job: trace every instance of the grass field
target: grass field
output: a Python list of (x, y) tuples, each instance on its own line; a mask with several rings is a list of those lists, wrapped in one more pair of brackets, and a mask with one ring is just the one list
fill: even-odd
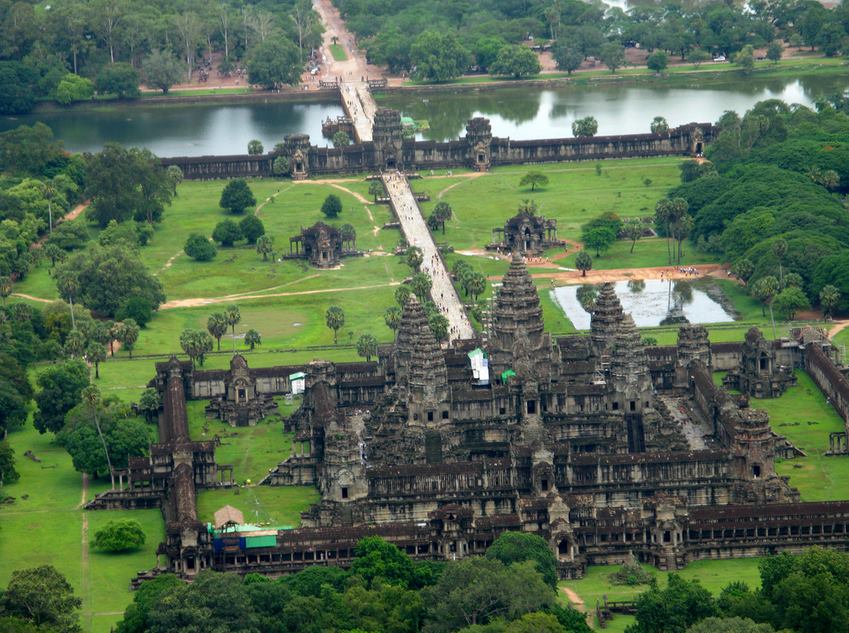
[[(631, 242), (626, 240), (618, 240), (610, 248), (599, 256), (592, 250), (588, 251), (593, 259), (593, 270), (602, 270), (652, 267), (668, 265), (667, 243), (665, 239), (659, 238), (639, 239), (634, 246), (633, 254), (631, 250)], [(714, 263), (718, 261), (716, 256), (699, 251), (686, 243), (680, 265), (686, 266), (695, 264)], [(574, 269), (577, 252), (573, 249), (572, 253), (567, 257), (556, 261), (561, 266)]]
[[(718, 595), (723, 588), (732, 582), (743, 581), (753, 588), (760, 586), (758, 567), (759, 559), (755, 558), (726, 560), (705, 560), (692, 563), (678, 573), (687, 580), (697, 580), (714, 595)], [(585, 608), (589, 611), (594, 611), (596, 603), (602, 601), (605, 595), (608, 601), (633, 600), (641, 593), (647, 590), (647, 585), (630, 586), (612, 584), (609, 580), (609, 576), (620, 568), (611, 564), (610, 566), (590, 566), (587, 570), (585, 577), (579, 580), (559, 582), (559, 586), (571, 589), (584, 601)], [(626, 627), (634, 621), (633, 616), (616, 615), (604, 630), (617, 632), (624, 631)], [(644, 564), (644, 568), (654, 574), (661, 589), (666, 585), (669, 574)]]
[[(476, 177), (460, 176), (424, 179), (413, 183), (414, 190), (430, 193), (432, 201), (421, 206), (426, 215), (440, 199), (449, 202), (455, 218), (447, 224), (445, 240), (458, 249), (482, 248), (492, 240), (492, 228), (503, 227), (505, 221), (514, 215), (521, 202), (530, 199), (536, 203), (541, 214), (558, 221), (558, 237), (576, 240), (580, 238), (580, 225), (607, 211), (613, 211), (623, 217), (652, 217), (656, 202), (672, 187), (679, 183), (679, 158), (600, 161), (602, 175), (596, 175), (595, 163), (580, 162), (525, 166), (500, 167)], [(544, 172), (550, 183), (544, 188), (519, 187), (519, 181), (531, 169)]]
[(335, 61), (346, 61), (348, 58), (347, 54), (345, 50), (341, 45), (337, 44), (331, 44), (329, 48), (332, 56)]
[[(698, 65), (692, 64), (675, 64), (667, 68), (662, 77), (645, 67), (627, 67), (618, 69), (614, 74), (603, 66), (597, 69), (579, 71), (571, 76), (564, 72), (556, 72), (534, 75), (523, 79), (546, 80), (568, 78), (576, 82), (603, 79), (637, 78), (659, 83), (669, 83), (684, 77), (697, 78), (703, 81), (712, 78), (726, 78), (730, 75), (741, 75), (740, 69), (731, 63), (707, 63)], [(832, 73), (838, 70), (845, 62), (839, 58), (829, 58), (818, 56), (811, 57), (795, 57), (783, 60), (777, 64), (766, 61), (756, 61), (754, 70), (749, 76), (766, 77), (796, 76), (801, 73)], [(444, 83), (451, 85), (498, 83), (510, 83), (510, 78), (485, 75), (461, 77)], [(407, 80), (404, 85), (428, 85), (429, 81)]]
[[(82, 476), (74, 470), (69, 456), (64, 449), (51, 441), (52, 435), (40, 435), (30, 424), (25, 429), (11, 432), (8, 440), (15, 451), (21, 479), (16, 483), (4, 486), (1, 494), (17, 498), (14, 504), (0, 506), (0, 586), (6, 585), (13, 570), (45, 564), (52, 564), (65, 575), (83, 601), (82, 620), (83, 630), (98, 633), (109, 631), (132, 598), (128, 584), (137, 571), (155, 566), (155, 549), (165, 536), (159, 510), (85, 512), (80, 507), (82, 500)], [(133, 518), (141, 524), (147, 537), (145, 545), (139, 551), (119, 555), (103, 553), (89, 548), (87, 544), (107, 521)], [(109, 485), (98, 482), (90, 488), (88, 499), (92, 498), (94, 491), (103, 489)], [(38, 463), (22, 456), (29, 449), (42, 461)]]
[[(371, 333), (381, 342), (388, 342), (393, 335), (381, 317), (386, 307), (394, 304), (394, 289), (410, 272), (399, 257), (386, 256), (398, 243), (399, 231), (381, 228), (391, 217), (385, 205), (369, 204), (368, 183), (359, 176), (337, 182), (256, 180), (250, 183), (259, 204), (257, 211), (280, 254), (287, 252), (289, 237), (322, 218), (319, 207), (329, 192), (340, 196), (344, 210), (334, 224), (351, 223), (357, 232), (357, 246), (371, 252), (369, 257), (345, 259), (337, 270), (317, 270), (300, 261), (266, 262), (248, 245), (222, 249), (211, 263), (192, 262), (181, 250), (186, 238), (192, 231), (207, 235), (227, 214), (217, 206), (223, 181), (184, 182), (150, 245), (140, 250), (144, 262), (162, 281), (169, 301), (181, 300), (192, 306), (160, 310), (138, 340), (135, 354), (160, 355), (178, 351), (179, 333), (186, 328), (204, 329), (209, 315), (234, 302), (240, 306), (242, 318), (236, 329), (235, 349), (245, 351), (241, 338), (247, 329), (258, 329), (264, 340), (259, 352), (331, 345), (334, 337), (324, 322), (324, 314), (331, 305), (341, 306), (347, 319), (340, 333), (340, 343), (350, 344), (362, 333)], [(532, 198), (546, 216), (557, 219), (561, 238), (580, 239), (580, 225), (603, 212), (614, 211), (624, 217), (652, 215), (655, 203), (678, 179), (678, 158), (601, 161), (601, 176), (593, 163), (565, 163), (534, 166), (550, 178), (549, 186), (533, 191), (517, 186), (526, 167), (500, 167), (482, 175), (463, 170), (439, 170), (412, 183), (415, 190), (429, 193), (433, 200), (422, 207), (427, 214), (440, 197), (452, 205), (455, 217), (434, 238), (459, 250), (480, 249), (491, 240), (491, 228), (503, 225), (524, 199)], [(660, 239), (639, 240), (632, 255), (629, 242), (621, 241), (593, 262), (596, 270), (666, 265), (666, 242)], [(714, 341), (739, 340), (752, 324), (771, 330), (759, 307), (737, 284), (719, 280), (719, 284), (739, 314), (738, 323), (710, 327)], [(14, 288), (18, 292), (42, 298), (56, 298), (55, 285), (44, 263)], [(559, 334), (574, 332), (574, 327), (548, 296), (550, 281), (538, 280), (547, 328)], [(507, 262), (453, 253), (446, 258), (450, 267), (460, 257), (488, 277), (499, 277), (507, 270)], [(645, 332), (663, 344), (674, 343), (678, 328), (652, 328)], [(684, 264), (709, 262), (715, 259), (686, 245)], [(141, 387), (151, 374), (138, 373), (138, 380), (110, 386), (117, 390)], [(228, 334), (222, 341), (222, 351), (232, 351), (234, 342)], [(559, 261), (564, 267), (574, 266), (574, 253)], [(487, 301), (493, 292), (490, 284), (480, 300)], [(324, 350), (310, 357), (329, 355)], [(117, 355), (126, 359), (126, 350)]]
[(234, 465), (233, 475), (236, 482), (242, 484), (247, 482), (258, 483), (269, 471), (290, 454), (293, 434), (283, 433), (281, 416), (288, 416), (300, 401), (299, 397), (291, 406), (280, 402), (280, 415), (273, 415), (257, 422), (256, 426), (240, 427), (230, 427), (227, 423), (217, 419), (207, 419), (203, 410), (209, 402), (203, 399), (188, 402), (189, 429), (192, 439), (201, 441), (213, 439), (217, 435), (221, 440), (215, 451), (217, 463)]
[(319, 501), (320, 496), (316, 488), (304, 486), (269, 487), (267, 486), (252, 486), (198, 491), (198, 516), (201, 521), (208, 522), (213, 521), (214, 512), (225, 505), (230, 505), (242, 511), (246, 521), (269, 525), (298, 527), (300, 523), (300, 513)]
[(775, 468), (780, 475), (790, 477), (790, 484), (799, 489), (803, 500), (810, 501), (841, 500), (849, 498), (849, 457), (843, 456), (825, 457), (824, 453), (828, 450), (828, 437), (830, 432), (845, 430), (843, 420), (828, 402), (825, 396), (805, 371), (796, 370), (797, 385), (789, 388), (781, 397), (772, 399), (750, 399), (751, 407), (765, 410), (769, 413), (771, 425), (775, 432), (785, 436), (796, 446), (804, 451), (808, 456), (787, 460), (779, 460)]

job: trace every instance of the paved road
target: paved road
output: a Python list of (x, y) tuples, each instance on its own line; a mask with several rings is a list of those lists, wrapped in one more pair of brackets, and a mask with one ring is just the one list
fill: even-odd
[(433, 282), (431, 293), (434, 302), (449, 322), (449, 339), (453, 341), (459, 339), (468, 339), (474, 337), (474, 332), (460, 300), (454, 288), (452, 281), (424, 219), (407, 180), (403, 175), (396, 173), (384, 173), (383, 181), (399, 219), (400, 224), (408, 243), (421, 249), (423, 256), (422, 271), (428, 274)]

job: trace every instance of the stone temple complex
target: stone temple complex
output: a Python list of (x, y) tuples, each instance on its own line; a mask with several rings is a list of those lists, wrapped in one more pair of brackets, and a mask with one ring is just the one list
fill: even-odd
[[(603, 285), (596, 301), (589, 334), (552, 338), (544, 329), (538, 293), (520, 257), (516, 255), (495, 298), (487, 341), (464, 340), (444, 350), (430, 331), (422, 306), (413, 298), (406, 304), (394, 344), (380, 348), (377, 361), (350, 363), (313, 362), (306, 366), (252, 369), (238, 356), (229, 372), (196, 370), (187, 362), (159, 363), (152, 385), (163, 393), (160, 439), (149, 458), (132, 459), (124, 489), (97, 495), (90, 508), (162, 506), (168, 531), (157, 569), (190, 577), (203, 567), (236, 572), (286, 573), (313, 564), (349, 564), (357, 540), (370, 534), (384, 537), (417, 559), (451, 559), (482, 553), (505, 530), (540, 534), (557, 554), (562, 577), (580, 577), (588, 564), (617, 563), (631, 557), (671, 570), (698, 559), (764, 555), (814, 545), (849, 548), (849, 502), (800, 503), (798, 492), (774, 471), (776, 454), (786, 455), (787, 442), (772, 431), (767, 415), (715, 383), (713, 371), (730, 371), (772, 385), (778, 367), (805, 368), (843, 411), (849, 400), (849, 384), (837, 363), (835, 351), (822, 333), (807, 329), (791, 340), (766, 341), (754, 330), (744, 343), (711, 344), (704, 326), (683, 325), (675, 347), (645, 347), (630, 315), (624, 313), (611, 283)], [(191, 442), (187, 431), (186, 398), (244, 399), (290, 393), (289, 377), (300, 370), (307, 374), (302, 405), (284, 424), (295, 436), (296, 451), (268, 473), (263, 485), (315, 485), (322, 500), (302, 514), (301, 527), (263, 535), (263, 546), (246, 549), (199, 522), (194, 504), (196, 488), (233, 485), (225, 467), (214, 463), (212, 442)], [(474, 373), (469, 358), (485, 354), (489, 381)]]

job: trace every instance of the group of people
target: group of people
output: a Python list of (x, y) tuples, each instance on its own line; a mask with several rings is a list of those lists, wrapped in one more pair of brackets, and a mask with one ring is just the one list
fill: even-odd
[[(692, 266), (686, 267), (680, 266), (676, 269), (678, 273), (683, 274), (687, 276), (697, 276), (701, 273), (696, 267)], [(673, 271), (661, 271), (660, 278), (662, 281), (665, 277), (670, 278)]]

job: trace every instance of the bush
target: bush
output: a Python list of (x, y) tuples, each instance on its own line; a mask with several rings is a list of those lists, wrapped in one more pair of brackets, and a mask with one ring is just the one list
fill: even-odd
[(245, 179), (233, 179), (225, 186), (220, 199), (220, 206), (234, 214), (239, 214), (244, 212), (246, 208), (256, 204), (256, 200)]
[(215, 241), (219, 242), (222, 246), (227, 247), (233, 246), (234, 242), (242, 239), (242, 235), (241, 231), (236, 223), (230, 220), (224, 220), (216, 225), (212, 236)]
[(243, 237), (246, 239), (249, 244), (255, 244), (258, 238), (265, 234), (264, 226), (261, 220), (254, 215), (250, 215), (241, 220), (239, 224), (239, 228)]
[(92, 81), (88, 79), (72, 73), (68, 73), (57, 85), (55, 96), (57, 102), (61, 104), (66, 105), (78, 101), (87, 101), (92, 99), (94, 92), (94, 86)]
[(336, 218), (342, 210), (342, 204), (340, 198), (334, 194), (329, 194), (325, 199), (322, 205), (321, 210), (324, 215), (329, 218)]
[(109, 552), (124, 552), (137, 549), (144, 545), (146, 537), (139, 523), (134, 520), (125, 520), (121, 521), (110, 521), (101, 529), (96, 532), (92, 545), (97, 549)]
[(142, 297), (129, 297), (121, 306), (116, 313), (115, 317), (117, 321), (124, 321), (128, 319), (134, 320), (143, 329), (153, 316), (153, 310), (149, 301)]
[(197, 261), (209, 261), (213, 259), (217, 252), (216, 246), (204, 236), (193, 232), (188, 238), (184, 247), (184, 251), (188, 256)]
[(95, 82), (95, 86), (99, 94), (114, 94), (120, 99), (134, 99), (140, 97), (140, 92), (139, 88), (140, 78), (139, 74), (131, 64), (123, 62), (117, 62), (117, 63), (105, 65), (98, 74)]
[(651, 584), (654, 579), (654, 575), (650, 572), (642, 568), (634, 559), (625, 562), (619, 570), (609, 575), (610, 582), (615, 585), (624, 585), (633, 586), (647, 584)]

